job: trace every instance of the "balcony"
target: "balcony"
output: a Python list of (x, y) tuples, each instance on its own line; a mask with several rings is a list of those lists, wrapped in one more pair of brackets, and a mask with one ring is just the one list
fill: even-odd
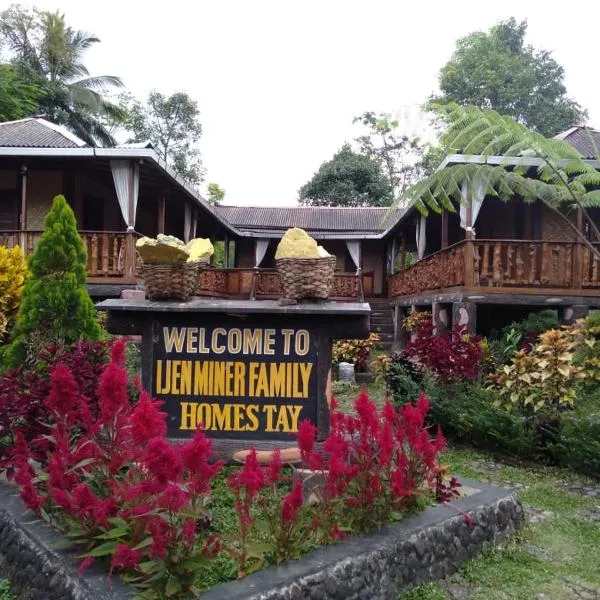
[(587, 290), (600, 289), (600, 262), (585, 244), (577, 242), (559, 242), (524, 240), (466, 240), (432, 254), (389, 277), (388, 286), (390, 297), (412, 296), (426, 292), (462, 289), (485, 291), (502, 291), (506, 293), (542, 293), (585, 294)]

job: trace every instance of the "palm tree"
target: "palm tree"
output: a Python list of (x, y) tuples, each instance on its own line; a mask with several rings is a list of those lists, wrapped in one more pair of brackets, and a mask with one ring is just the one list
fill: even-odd
[[(600, 206), (600, 157), (596, 148), (597, 161), (584, 160), (567, 141), (554, 138), (548, 139), (517, 122), (511, 117), (501, 115), (490, 109), (452, 104), (435, 106), (447, 126), (440, 140), (448, 153), (460, 153), (471, 157), (467, 162), (440, 168), (408, 189), (398, 201), (412, 204), (426, 216), (430, 210), (440, 213), (443, 208), (452, 212), (463, 200), (463, 187), (483, 187), (485, 195), (492, 195), (506, 201), (516, 196), (526, 202), (541, 201), (558, 215), (576, 234), (581, 241), (600, 259), (600, 252), (575, 226), (565, 214), (565, 209), (580, 209), (597, 241), (600, 242), (600, 231), (588, 213), (588, 208)], [(491, 156), (501, 157), (499, 165), (497, 160), (487, 162)]]
[(26, 10), (18, 6), (12, 6), (0, 15), (0, 41), (4, 41), (12, 55), (12, 62), (21, 69), (26, 77), (44, 88), (45, 94), (40, 103), (40, 109), (56, 122), (64, 125), (89, 144), (114, 145), (114, 140), (102, 123), (102, 118), (119, 116), (121, 109), (104, 99), (102, 95), (106, 90), (123, 85), (120, 79), (114, 76), (91, 76), (82, 61), (84, 53), (92, 46), (100, 41), (97, 37), (67, 26), (64, 15), (57, 12)]

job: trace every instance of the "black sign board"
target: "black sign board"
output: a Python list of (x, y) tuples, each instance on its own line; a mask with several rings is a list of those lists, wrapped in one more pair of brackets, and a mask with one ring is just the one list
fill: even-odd
[(152, 396), (165, 401), (164, 409), (168, 414), (168, 436), (175, 438), (191, 437), (200, 424), (210, 437), (245, 439), (294, 439), (300, 422), (305, 418), (317, 423), (318, 373), (318, 334), (310, 325), (258, 317), (245, 321), (223, 315), (219, 320), (197, 320), (168, 318), (155, 325), (152, 356)]

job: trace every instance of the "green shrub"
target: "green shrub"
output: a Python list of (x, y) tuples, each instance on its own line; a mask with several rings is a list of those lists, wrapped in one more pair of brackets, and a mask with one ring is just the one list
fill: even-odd
[(26, 281), (21, 304), (18, 314), (11, 345), (8, 350), (8, 358), (13, 367), (27, 360), (34, 361), (36, 349), (55, 343), (69, 345), (81, 339), (98, 340), (101, 336), (101, 329), (97, 319), (95, 309), (86, 287), (86, 270), (87, 256), (83, 242), (78, 234), (74, 214), (63, 196), (55, 196), (52, 207), (45, 220), (45, 228), (37, 247), (29, 262), (31, 275)]

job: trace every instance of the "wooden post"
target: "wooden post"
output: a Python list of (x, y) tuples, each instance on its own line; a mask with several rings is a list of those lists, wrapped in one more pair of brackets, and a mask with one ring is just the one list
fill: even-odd
[(441, 249), (444, 249), (448, 247), (448, 211), (442, 207), (441, 218)]
[(26, 236), (25, 232), (27, 227), (27, 205), (26, 201), (27, 195), (27, 166), (23, 165), (20, 170), (21, 178), (21, 200), (20, 219), (19, 226), (21, 231), (20, 236), (20, 245), (24, 255), (27, 256), (26, 240)]
[(229, 268), (229, 238), (227, 233), (225, 233), (224, 236), (224, 268)]
[(464, 248), (465, 281), (465, 286), (473, 286), (475, 282), (474, 255), (473, 233), (472, 226), (472, 203), (473, 187), (469, 182), (467, 190), (467, 199), (465, 225), (465, 238), (466, 242)]
[(401, 238), (400, 250), (399, 255), (400, 261), (400, 268), (401, 270), (405, 268), (406, 266), (406, 250), (405, 239), (403, 235)]
[(391, 252), (390, 269), (389, 274), (392, 275), (395, 273), (396, 251), (396, 238), (395, 234), (392, 238), (391, 247)]
[(135, 235), (134, 231), (135, 227), (135, 221), (134, 212), (135, 208), (134, 199), (134, 183), (135, 169), (134, 162), (130, 161), (130, 173), (128, 191), (128, 219), (126, 235), (125, 273), (125, 278), (131, 281), (135, 281), (136, 260)]
[(158, 213), (158, 225), (157, 229), (158, 233), (165, 234), (165, 226), (166, 204), (166, 192), (163, 192), (163, 195), (159, 198)]
[[(572, 288), (579, 289), (582, 287), (582, 254), (584, 250), (583, 245), (579, 239), (576, 239), (573, 249), (572, 280)], [(576, 216), (576, 225), (578, 230), (584, 235), (583, 216), (582, 208), (578, 206)], [(584, 251), (589, 252), (587, 248)]]

